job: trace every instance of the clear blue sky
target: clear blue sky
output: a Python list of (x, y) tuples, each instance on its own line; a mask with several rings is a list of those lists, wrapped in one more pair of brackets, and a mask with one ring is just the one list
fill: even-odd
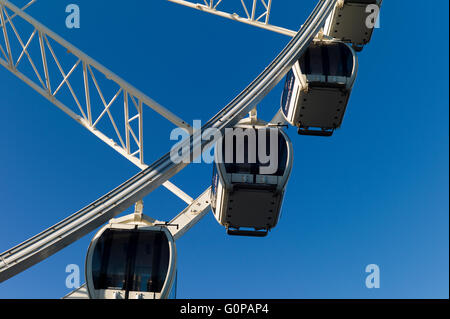
[[(376, 30), (372, 42), (360, 55), (359, 74), (342, 127), (332, 138), (299, 137), (293, 127), (288, 130), (295, 149), (295, 166), (288, 186), (280, 222), (267, 238), (229, 238), (210, 213), (177, 243), (179, 262), (179, 298), (449, 298), (449, 245), (448, 193), (449, 99), (448, 2), (440, 0), (433, 5), (419, 1), (384, 1), (380, 29)], [(27, 12), (157, 101), (188, 121), (196, 119), (207, 120), (250, 83), (289, 41), (287, 37), (202, 13), (164, 1), (129, 0), (124, 3), (102, 0), (40, 0)], [(70, 215), (132, 176), (138, 169), (4, 69), (0, 68), (0, 240), (0, 251), (6, 250)], [(47, 260), (0, 285), (0, 298), (59, 298), (69, 292), (65, 286), (66, 264), (79, 264), (84, 274), (84, 260), (91, 234)], [(172, 126), (147, 109), (145, 133), (146, 162), (151, 163), (172, 146), (169, 136)], [(298, 30), (315, 4), (313, 0), (296, 1), (274, 0), (271, 23)], [(145, 213), (161, 220), (171, 220), (185, 205), (165, 189), (159, 189), (145, 198)], [(172, 180), (194, 197), (200, 194), (210, 183), (212, 166), (194, 164)], [(281, 84), (261, 103), (259, 114), (268, 121), (280, 105)], [(75, 2), (81, 6), (81, 30), (68, 30), (65, 26), (65, 6)], [(365, 288), (365, 266), (374, 263), (381, 268), (381, 289)], [(19, 6), (26, 1), (15, 0)]]

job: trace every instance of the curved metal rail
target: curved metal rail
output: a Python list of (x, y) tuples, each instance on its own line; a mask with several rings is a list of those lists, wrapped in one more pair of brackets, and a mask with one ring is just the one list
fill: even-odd
[[(0, 255), (0, 282), (4, 281), (48, 257), (94, 230), (135, 203), (140, 200), (189, 164), (183, 163), (177, 164), (171, 161), (169, 152), (153, 164), (124, 183), (88, 206), (32, 238)], [(280, 81), (305, 50), (324, 24), (326, 19), (331, 12), (337, 0), (320, 0), (312, 13), (294, 38), (279, 55), (249, 86), (215, 116), (204, 125), (203, 130), (214, 128), (223, 132), (226, 128), (233, 126), (263, 99), (268, 92)], [(201, 137), (194, 134), (183, 143), (190, 148), (189, 157), (199, 146), (203, 150), (209, 143), (209, 141), (202, 141)]]

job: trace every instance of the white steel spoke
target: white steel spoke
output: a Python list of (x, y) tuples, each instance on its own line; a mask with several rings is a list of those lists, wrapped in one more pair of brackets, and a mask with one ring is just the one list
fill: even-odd
[[(217, 1), (211, 0), (209, 1), (203, 0), (203, 3), (199, 3), (192, 0), (167, 0), (169, 1), (178, 4), (223, 17), (243, 23), (249, 24), (261, 28), (282, 34), (293, 37), (298, 32), (269, 24), (269, 22), (272, 4), (272, 0), (250, 0), (252, 1), (244, 0), (240, 0), (240, 7), (237, 8), (238, 10), (231, 12), (227, 12), (220, 9), (226, 1), (219, 0)], [(235, 12), (242, 11), (241, 15)]]

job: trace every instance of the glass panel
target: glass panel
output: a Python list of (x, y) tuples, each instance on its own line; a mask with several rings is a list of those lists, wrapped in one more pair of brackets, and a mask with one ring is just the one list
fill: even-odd
[(101, 276), (102, 258), (104, 254), (105, 248), (105, 240), (101, 239), (105, 237), (101, 237), (97, 242), (93, 255), (92, 266), (92, 275), (94, 283), (94, 288), (99, 290), (102, 285), (100, 281), (102, 280)]
[[(281, 176), (283, 175), (287, 165), (287, 156), (288, 150), (286, 141), (284, 137), (281, 133), (282, 132), (278, 131), (278, 160), (277, 158), (278, 164), (278, 168), (276, 172), (273, 176)], [(269, 155), (270, 151), (270, 134), (268, 130), (266, 133), (266, 155)], [(258, 171), (260, 167), (270, 166), (269, 165), (268, 163), (263, 164), (259, 162), (258, 169)]]
[(344, 43), (340, 43), (335, 44), (327, 45), (328, 56), (329, 60), (329, 76), (341, 76), (350, 77), (353, 69), (353, 56), (351, 51)]
[(303, 73), (309, 75), (319, 75), (342, 76), (350, 77), (352, 75), (353, 65), (353, 56), (351, 51), (344, 43), (333, 43), (324, 45), (316, 44), (312, 44), (300, 60), (300, 66)]
[(334, 44), (332, 44), (325, 46), (324, 49), (327, 50), (328, 61), (329, 65), (329, 70), (328, 75), (333, 76), (345, 76), (345, 75), (343, 71), (344, 66), (343, 65), (346, 61), (342, 61), (341, 54), (341, 53), (338, 46)]
[[(268, 163), (263, 164), (259, 161), (258, 157), (259, 151), (258, 147), (259, 143), (259, 134), (257, 129), (256, 134), (256, 145), (251, 148), (251, 151), (256, 152), (257, 163), (249, 163), (249, 159), (248, 152), (249, 151), (247, 137), (245, 140), (245, 159), (244, 163), (230, 163), (225, 163), (225, 169), (227, 173), (236, 174), (260, 174), (260, 167), (269, 166)], [(278, 132), (278, 168), (277, 172), (272, 175), (279, 176), (283, 176), (287, 163), (287, 154), (288, 150), (286, 140), (279, 130)], [(266, 154), (269, 155), (271, 150), (270, 145), (270, 131), (266, 130), (265, 136), (266, 140)], [(236, 141), (234, 138), (233, 148), (234, 146), (234, 155), (233, 160), (236, 162)], [(223, 143), (223, 154), (225, 154), (225, 143)]]
[(304, 55), (299, 60), (302, 73), (308, 75), (323, 75), (325, 70), (324, 69), (322, 53), (322, 49), (321, 45), (319, 45), (313, 43), (306, 51)]
[(302, 73), (304, 74), (308, 74), (310, 73), (309, 64), (309, 50), (308, 48), (304, 54), (303, 54), (299, 60), (300, 68)]
[(130, 285), (130, 291), (153, 292), (160, 293), (166, 280), (169, 264), (169, 247), (167, 237), (165, 233), (152, 231), (153, 232), (140, 231), (136, 247), (136, 252), (134, 264), (134, 268), (132, 272), (132, 282)]
[(286, 169), (287, 165), (288, 147), (287, 142), (283, 135), (280, 132), (279, 137), (278, 147), (279, 149), (279, 158), (277, 176), (283, 176)]
[(127, 260), (128, 246), (130, 238), (130, 232), (126, 231), (113, 230), (107, 229), (97, 242), (93, 256), (93, 276), (95, 289), (125, 289), (126, 275)]
[(291, 100), (293, 93), (293, 89), (295, 82), (295, 76), (293, 70), (291, 69), (288, 73), (286, 77), (286, 80), (282, 96), (281, 106), (282, 110), (286, 117), (287, 115), (288, 117), (289, 108)]
[(309, 58), (309, 72), (306, 74), (319, 75), (323, 75), (324, 73), (323, 57), (322, 50), (321, 46), (312, 44), (308, 50)]
[[(241, 152), (243, 151), (244, 161), (238, 164), (237, 155), (237, 137), (233, 135), (233, 159), (232, 163), (225, 163), (225, 169), (227, 173), (242, 174), (255, 174), (258, 169), (258, 166), (256, 162), (252, 163), (249, 160), (249, 137), (245, 134), (243, 135), (244, 141), (243, 146), (243, 150), (238, 150)], [(256, 145), (251, 145), (251, 152), (255, 152), (253, 151), (258, 149), (256, 148), (258, 138), (257, 131), (255, 131), (256, 140), (255, 138)], [(230, 152), (232, 150), (226, 150), (226, 144), (223, 140), (223, 151), (224, 163), (226, 158), (225, 156), (226, 152)], [(242, 136), (238, 137), (242, 139)], [(244, 132), (247, 130), (245, 128)]]
[(92, 269), (95, 289), (115, 289), (148, 292), (161, 292), (163, 286), (166, 279), (169, 263), (169, 255), (170, 251), (167, 237), (165, 233), (160, 231), (112, 230), (108, 228), (98, 241), (94, 251)]
[(341, 44), (341, 49), (343, 57), (343, 61), (345, 61), (345, 63), (346, 71), (345, 69), (346, 75), (347, 77), (351, 77), (353, 72), (354, 64), (354, 59), (353, 52), (345, 45)]

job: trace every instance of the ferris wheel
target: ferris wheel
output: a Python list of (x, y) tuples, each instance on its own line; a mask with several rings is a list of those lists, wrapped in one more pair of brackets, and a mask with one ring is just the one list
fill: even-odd
[[(292, 37), (291, 41), (254, 81), (203, 126), (201, 132), (217, 132), (218, 139), (206, 140), (187, 122), (143, 93), (46, 27), (25, 12), (36, 0), (20, 8), (6, 0), (0, 0), (0, 64), (73, 119), (140, 169), (138, 174), (84, 208), (22, 243), (0, 254), (0, 283), (35, 265), (93, 231), (99, 229), (90, 244), (86, 259), (86, 284), (65, 298), (150, 299), (173, 298), (176, 290), (177, 258), (176, 242), (211, 210), (219, 224), (224, 227), (228, 235), (265, 237), (279, 222), (285, 191), (294, 162), (291, 139), (284, 130), (285, 126), (297, 127), (299, 135), (329, 137), (341, 126), (358, 70), (357, 55), (370, 40), (382, 0), (320, 0), (298, 32), (270, 24), (272, 0), (240, 1), (242, 15), (222, 10), (225, 0), (196, 1), (167, 0), (174, 3)], [(179, 149), (184, 150), (175, 162), (172, 150), (150, 165), (144, 161), (144, 111), (148, 107), (168, 121), (187, 132), (188, 137), (179, 143)], [(195, 199), (169, 181), (190, 163), (189, 159), (200, 155), (215, 144), (215, 150), (211, 186)], [(186, 207), (169, 221), (158, 221), (144, 214), (142, 199), (162, 185), (186, 203)], [(256, 107), (283, 78), (285, 82), (279, 110), (268, 123), (258, 118)], [(267, 162), (252, 159), (259, 153), (264, 153), (275, 144), (276, 164), (271, 170)], [(106, 97), (102, 80), (112, 82), (117, 91), (110, 99)], [(113, 137), (100, 129), (102, 121), (109, 121), (113, 128)], [(242, 158), (238, 159), (239, 145), (254, 143), (254, 148), (245, 148)], [(136, 208), (133, 214), (115, 219), (133, 204)], [(60, 61), (70, 55), (74, 63), (66, 69)], [(122, 104), (122, 113), (116, 114), (112, 109), (115, 104)], [(93, 94), (100, 96), (101, 105), (94, 105)], [(73, 87), (83, 87), (82, 97), (75, 91)], [(62, 90), (68, 90), (69, 99), (61, 97)], [(38, 47), (38, 54), (29, 50), (33, 45)], [(125, 124), (119, 127), (118, 115)], [(20, 22), (25, 31), (16, 27)]]

